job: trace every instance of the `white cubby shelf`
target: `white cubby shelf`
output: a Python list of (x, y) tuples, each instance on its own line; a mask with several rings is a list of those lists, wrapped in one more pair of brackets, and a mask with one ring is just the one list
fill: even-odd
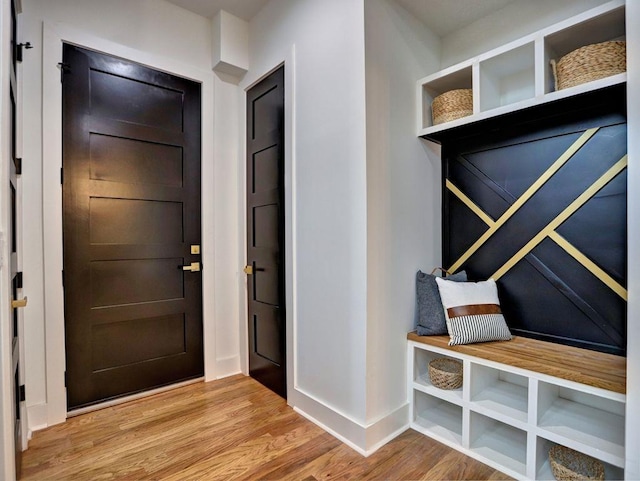
[[(419, 109), (418, 136), (427, 138), (436, 133), (471, 123), (626, 82), (627, 74), (623, 73), (561, 90), (556, 91), (553, 73), (550, 64), (551, 59), (558, 61), (561, 57), (582, 46), (608, 41), (626, 39), (625, 20), (625, 0), (614, 0), (517, 40), (423, 78), (417, 82)], [(473, 88), (473, 115), (436, 125), (432, 123), (431, 103), (435, 97), (451, 89)]]
[[(606, 479), (624, 479), (625, 453), (625, 394), (568, 379), (567, 368), (560, 377), (494, 360), (496, 353), (510, 351), (515, 359), (520, 359), (517, 349), (522, 349), (532, 358), (547, 352), (549, 343), (531, 340), (522, 343), (506, 342), (447, 347), (445, 339), (422, 338), (412, 333), (408, 337), (408, 397), (410, 401), (411, 428), (517, 479), (554, 480), (548, 458), (549, 449), (557, 443), (600, 460), (605, 467)], [(441, 357), (455, 359), (463, 362), (463, 386), (456, 390), (443, 390), (432, 385), (429, 380), (427, 366), (430, 361)], [(577, 353), (575, 349), (567, 355), (569, 366), (576, 365), (569, 358)], [(577, 362), (584, 361), (584, 355), (578, 353)], [(595, 352), (592, 356), (610, 359), (606, 356)], [(617, 370), (614, 360), (611, 370)], [(540, 349), (533, 354), (538, 342)]]

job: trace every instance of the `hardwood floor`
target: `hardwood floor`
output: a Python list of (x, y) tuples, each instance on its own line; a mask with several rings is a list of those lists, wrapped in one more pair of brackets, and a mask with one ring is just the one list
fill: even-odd
[(292, 410), (285, 401), (250, 378), (235, 376), (220, 381), (194, 384), (136, 401), (71, 418), (65, 423), (35, 433), (23, 458), (23, 479), (28, 480), (233, 480), (285, 480), (308, 481), (357, 479), (362, 480), (489, 480), (510, 479), (503, 474), (411, 430), (407, 431), (366, 459)]

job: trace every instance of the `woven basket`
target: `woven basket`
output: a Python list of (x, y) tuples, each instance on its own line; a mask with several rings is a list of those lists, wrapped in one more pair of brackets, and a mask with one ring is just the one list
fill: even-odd
[(626, 41), (610, 41), (586, 46), (577, 49), (561, 58), (558, 62), (551, 61), (556, 84), (556, 90), (560, 90), (613, 75), (626, 72)]
[(433, 125), (451, 121), (466, 116), (472, 115), (473, 111), (473, 106), (472, 89), (456, 89), (444, 93), (434, 98), (431, 105), (432, 111)]
[(603, 463), (589, 456), (560, 445), (554, 445), (549, 452), (549, 459), (554, 477), (559, 481), (598, 480), (604, 480), (605, 473)]
[(462, 362), (448, 358), (438, 358), (429, 362), (428, 369), (430, 380), (433, 385), (441, 389), (450, 390), (456, 389), (462, 386), (463, 382)]

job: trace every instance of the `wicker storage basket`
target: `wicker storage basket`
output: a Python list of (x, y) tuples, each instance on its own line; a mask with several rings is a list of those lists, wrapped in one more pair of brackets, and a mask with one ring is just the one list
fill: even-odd
[(556, 91), (624, 72), (626, 71), (626, 41), (611, 41), (601, 43), (589, 45), (579, 48), (564, 56), (556, 64), (552, 59), (551, 64), (553, 69), (556, 85)]
[(431, 105), (432, 109), (433, 125), (451, 121), (466, 116), (472, 115), (473, 111), (472, 89), (456, 89), (444, 93), (434, 98)]
[(550, 463), (554, 477), (559, 481), (598, 480), (604, 480), (604, 466), (601, 462), (589, 456), (560, 445), (554, 445), (549, 452), (549, 457)]
[(429, 376), (432, 384), (440, 389), (451, 390), (456, 389), (462, 386), (463, 382), (462, 362), (448, 358), (438, 358), (429, 362), (428, 367)]

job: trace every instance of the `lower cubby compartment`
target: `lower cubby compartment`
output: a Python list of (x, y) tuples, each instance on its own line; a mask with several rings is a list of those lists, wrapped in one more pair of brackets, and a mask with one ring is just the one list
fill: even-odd
[(454, 359), (454, 358), (433, 352), (420, 349), (415, 349), (414, 354), (414, 367), (413, 380), (423, 391), (452, 401), (458, 404), (462, 402), (463, 387), (451, 390), (444, 390), (437, 387), (432, 384), (430, 379), (428, 367), (429, 363), (435, 359), (442, 358)]
[(457, 446), (462, 446), (462, 407), (437, 398), (419, 391), (414, 391), (414, 417), (413, 421), (417, 429), (442, 440)]
[[(538, 437), (536, 447), (536, 480), (543, 481), (555, 481), (556, 479), (553, 474), (549, 459), (549, 450), (556, 444), (546, 439)], [(605, 480), (609, 481), (616, 480), (624, 480), (624, 470), (603, 461), (605, 472)]]
[(606, 398), (545, 382), (539, 382), (538, 427), (549, 434), (549, 437), (560, 441), (564, 439), (570, 443), (569, 447), (580, 446), (579, 451), (583, 451), (587, 454), (621, 466), (624, 462), (625, 453), (624, 444), (625, 439), (624, 402)]
[(476, 407), (476, 411), (481, 409), (493, 413), (493, 417), (504, 416), (526, 424), (528, 413), (528, 381), (526, 377), (489, 367), (472, 363), (470, 381), (470, 395), (471, 401)]
[(470, 450), (485, 458), (509, 469), (521, 476), (526, 476), (527, 440), (527, 433), (521, 430), (472, 411), (470, 421)]

